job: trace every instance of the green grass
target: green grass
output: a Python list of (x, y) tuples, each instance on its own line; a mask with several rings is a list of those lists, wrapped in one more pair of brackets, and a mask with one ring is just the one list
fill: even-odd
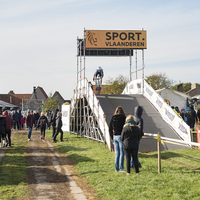
[[(200, 199), (200, 151), (195, 149), (191, 149), (167, 151), (162, 151), (161, 154), (162, 161), (161, 174), (158, 175), (157, 152), (144, 153), (140, 153), (139, 156), (142, 167), (138, 176), (132, 169), (130, 177), (125, 174), (127, 173), (116, 173), (114, 167), (114, 162), (115, 154), (104, 147), (104, 144), (91, 141), (92, 140), (76, 138), (78, 136), (71, 134), (64, 134), (64, 142), (55, 144), (61, 153), (67, 154), (69, 158), (73, 159), (80, 174), (79, 176), (86, 178), (89, 184), (91, 184), (97, 192), (95, 195), (107, 200), (113, 199), (118, 200), (124, 200), (128, 199), (132, 200), (137, 199), (158, 199), (156, 200), (165, 199), (175, 200), (184, 199)], [(27, 181), (27, 163), (25, 153), (25, 149), (26, 141), (23, 134), (17, 134), (13, 140), (14, 146), (8, 149), (6, 155), (0, 163), (0, 199), (18, 199), (28, 194)], [(47, 131), (49, 137), (50, 139), (53, 131)]]
[[(61, 153), (68, 154), (68, 157), (76, 161), (76, 167), (80, 172), (80, 176), (86, 177), (88, 183), (92, 185), (97, 192), (96, 195), (106, 200), (114, 199), (116, 200), (153, 199), (179, 200), (186, 199), (200, 199), (200, 151), (194, 149), (190, 149), (167, 151), (162, 151), (161, 154), (162, 161), (161, 162), (161, 174), (158, 175), (157, 152), (146, 153), (146, 154), (140, 152), (139, 157), (142, 167), (139, 174), (136, 174), (133, 169), (129, 177), (124, 173), (116, 173), (114, 167), (115, 154), (109, 151), (107, 147), (105, 149), (103, 144), (99, 144), (90, 140), (77, 138), (77, 136), (72, 134), (64, 134), (64, 142), (55, 144)], [(51, 131), (48, 134), (50, 138), (52, 133)]]
[(24, 136), (21, 134), (17, 134), (16, 132), (16, 135), (12, 142), (15, 144), (10, 148), (8, 149), (7, 150), (6, 154), (3, 159), (0, 163), (0, 199), (2, 200), (11, 199), (15, 198), (16, 199), (26, 195), (28, 190), (27, 189), (26, 176), (27, 178), (27, 163), (25, 155), (25, 143)]

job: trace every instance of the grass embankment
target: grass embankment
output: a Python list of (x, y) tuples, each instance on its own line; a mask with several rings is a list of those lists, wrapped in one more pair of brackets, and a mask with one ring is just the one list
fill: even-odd
[(17, 134), (14, 138), (12, 142), (14, 144), (11, 148), (7, 149), (6, 154), (0, 163), (0, 198), (1, 200), (12, 199), (17, 199), (21, 197), (26, 195), (28, 190), (27, 189), (26, 176), (27, 178), (27, 163), (25, 155), (25, 144), (28, 142), (24, 139), (24, 135), (16, 133)]
[[(98, 143), (90, 140), (77, 138), (77, 136), (72, 134), (64, 134), (64, 142), (55, 144), (61, 153), (68, 154), (68, 157), (75, 160), (76, 166), (80, 172), (80, 176), (86, 177), (89, 184), (93, 185), (97, 192), (97, 196), (108, 200), (112, 199), (119, 200), (131, 199), (129, 200), (140, 199), (144, 200), (147, 199), (168, 199), (172, 200), (193, 199), (200, 199), (200, 160), (199, 151), (195, 149), (191, 149), (167, 151), (161, 151), (162, 165), (162, 173), (158, 175), (157, 152), (146, 153), (146, 154), (140, 152), (139, 157), (142, 167), (138, 176), (132, 169), (130, 176), (127, 176), (126, 173), (115, 172), (114, 163), (115, 154), (109, 151), (107, 147), (105, 149), (103, 144), (98, 145)], [(51, 132), (47, 134), (51, 137)]]

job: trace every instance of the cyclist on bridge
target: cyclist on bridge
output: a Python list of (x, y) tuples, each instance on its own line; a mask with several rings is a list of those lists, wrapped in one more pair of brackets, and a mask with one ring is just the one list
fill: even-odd
[(104, 75), (103, 70), (101, 67), (102, 66), (99, 66), (94, 74), (93, 80), (95, 80), (95, 85), (97, 86), (97, 79), (100, 78), (100, 85), (98, 87), (102, 88), (101, 87), (102, 83), (102, 79)]

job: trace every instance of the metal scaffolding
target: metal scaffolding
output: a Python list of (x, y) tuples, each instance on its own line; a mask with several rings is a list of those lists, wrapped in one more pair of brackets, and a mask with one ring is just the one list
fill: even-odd
[(76, 134), (82, 138), (82, 137), (107, 144), (109, 149), (111, 150), (111, 141), (108, 126), (106, 122), (106, 117), (104, 112), (100, 105), (98, 100), (92, 90), (85, 76), (85, 60), (86, 54), (92, 56), (124, 56), (129, 56), (130, 64), (130, 82), (132, 79), (132, 74), (136, 72), (136, 78), (138, 71), (142, 70), (143, 74), (143, 81), (144, 79), (144, 50), (142, 53), (142, 69), (137, 70), (137, 50), (136, 53), (136, 71), (132, 73), (132, 63), (133, 49), (124, 49), (119, 50), (113, 49), (107, 50), (109, 49), (87, 49), (86, 53), (86, 47), (85, 43), (86, 39), (86, 32), (84, 29), (84, 39), (77, 38), (77, 81), (73, 97), (71, 100), (70, 131)]
[[(87, 83), (87, 86), (85, 90), (87, 92), (83, 93), (81, 92), (83, 92), (81, 88), (76, 88), (74, 95), (74, 97), (71, 104), (71, 114), (70, 127), (70, 131), (76, 134), (81, 138), (82, 136), (91, 140), (101, 142), (105, 144), (107, 143), (105, 138), (105, 125), (106, 127), (105, 114), (102, 119), (102, 115), (99, 114), (103, 112), (101, 111), (100, 110), (100, 106), (98, 101), (89, 84)], [(103, 121), (104, 125), (103, 126), (104, 128), (100, 127), (99, 122), (102, 122)], [(83, 82), (78, 85), (83, 86)], [(88, 80), (84, 79), (85, 83), (86, 82)]]
[[(105, 144), (109, 142), (110, 144), (110, 140), (106, 141), (106, 139), (105, 135), (109, 135), (105, 133), (105, 126), (106, 122), (104, 117), (106, 117), (99, 114), (103, 112), (103, 111), (100, 112), (100, 108), (99, 103), (85, 76), (85, 44), (82, 45), (82, 41), (84, 43), (85, 39), (80, 41), (77, 37), (77, 82), (76, 86), (74, 90), (74, 95), (71, 102), (71, 113), (70, 128), (70, 132), (77, 134), (77, 138), (79, 135), (81, 139), (82, 135), (85, 138), (92, 139), (90, 140), (101, 142)], [(102, 126), (98, 125), (100, 121), (100, 124), (104, 123), (103, 126), (104, 127), (102, 130)], [(83, 51), (83, 57), (81, 52), (81, 51)], [(84, 62), (82, 60), (83, 58)]]

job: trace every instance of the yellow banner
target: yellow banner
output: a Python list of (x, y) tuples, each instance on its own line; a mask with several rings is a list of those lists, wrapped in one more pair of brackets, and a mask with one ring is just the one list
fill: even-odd
[(107, 30), (86, 30), (86, 48), (93, 49), (93, 48), (102, 49), (145, 49), (147, 48), (146, 35), (146, 31), (139, 31), (141, 30), (135, 31), (122, 31), (116, 30), (118, 31), (111, 30), (113, 31)]

